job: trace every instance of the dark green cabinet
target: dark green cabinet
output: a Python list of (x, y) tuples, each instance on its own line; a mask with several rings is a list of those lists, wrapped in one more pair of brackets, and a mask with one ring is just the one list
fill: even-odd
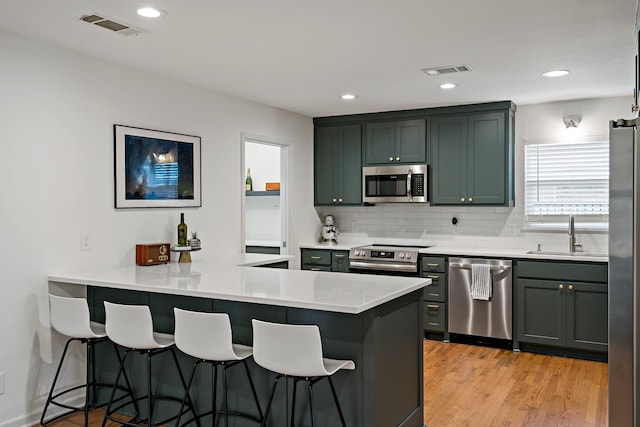
[(314, 154), (314, 205), (360, 205), (362, 201), (362, 174), (361, 170), (362, 162), (362, 126), (358, 124), (344, 124), (346, 125), (326, 126), (315, 127)]
[(608, 346), (608, 301), (607, 266), (602, 264), (586, 264), (563, 262), (551, 262), (519, 261), (517, 269), (517, 336), (518, 342), (558, 347), (574, 350), (582, 350), (606, 353)]
[(420, 259), (419, 268), (420, 276), (431, 279), (432, 284), (425, 287), (423, 292), (424, 306), (424, 323), (425, 335), (429, 338), (437, 337), (447, 339), (447, 326), (446, 322), (447, 318), (447, 258), (439, 256), (422, 256)]
[(432, 116), (431, 121), (431, 131), (432, 205), (509, 205), (513, 200), (513, 131), (510, 111), (503, 111), (474, 113), (446, 116)]
[(426, 119), (409, 120), (382, 122), (368, 122), (366, 126), (365, 159), (366, 165), (391, 164), (413, 164), (426, 162)]
[(348, 259), (349, 251), (345, 250), (311, 249), (305, 249), (301, 249), (302, 266), (302, 270), (344, 272), (349, 272), (349, 263)]
[(331, 271), (336, 272), (349, 272), (349, 251), (342, 251), (332, 250), (332, 262), (331, 267), (332, 265)]

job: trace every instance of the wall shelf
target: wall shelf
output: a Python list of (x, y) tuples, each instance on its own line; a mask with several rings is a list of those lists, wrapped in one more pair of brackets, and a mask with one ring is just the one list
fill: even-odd
[(270, 191), (246, 191), (246, 195), (247, 197), (252, 196), (250, 197), (257, 196), (280, 196), (280, 191), (278, 190), (274, 190)]

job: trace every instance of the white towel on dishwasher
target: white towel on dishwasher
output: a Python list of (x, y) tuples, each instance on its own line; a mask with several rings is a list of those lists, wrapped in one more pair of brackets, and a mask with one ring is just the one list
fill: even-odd
[(490, 300), (492, 293), (492, 283), (491, 266), (484, 264), (472, 264), (472, 272), (471, 295), (472, 298), (478, 300)]

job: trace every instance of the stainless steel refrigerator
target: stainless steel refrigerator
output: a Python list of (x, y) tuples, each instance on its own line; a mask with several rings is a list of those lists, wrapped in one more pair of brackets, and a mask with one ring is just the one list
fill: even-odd
[(610, 183), (609, 244), (609, 425), (617, 427), (637, 426), (639, 421), (637, 412), (639, 392), (638, 370), (637, 361), (639, 338), (638, 319), (639, 295), (637, 291), (638, 271), (638, 218), (640, 214), (638, 170), (640, 163), (638, 144), (638, 134), (640, 119), (624, 120), (610, 121)]

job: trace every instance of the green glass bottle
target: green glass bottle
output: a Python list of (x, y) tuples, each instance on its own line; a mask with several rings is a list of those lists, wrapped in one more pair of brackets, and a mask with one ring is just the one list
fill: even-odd
[(245, 183), (246, 185), (246, 191), (252, 191), (252, 179), (250, 173), (250, 168), (248, 168), (247, 171), (247, 175)]
[(181, 217), (180, 222), (177, 227), (178, 235), (178, 246), (186, 246), (187, 244), (187, 226), (184, 221), (184, 213), (180, 213)]

